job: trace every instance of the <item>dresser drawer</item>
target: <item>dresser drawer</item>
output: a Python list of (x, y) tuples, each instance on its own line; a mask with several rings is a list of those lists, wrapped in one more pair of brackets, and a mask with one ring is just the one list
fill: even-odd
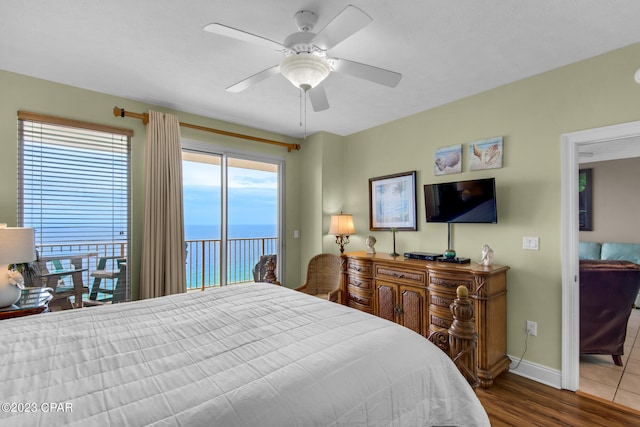
[(449, 294), (443, 295), (436, 294), (432, 292), (430, 295), (430, 303), (432, 306), (441, 307), (449, 310), (451, 304), (453, 303), (455, 298)]
[(350, 287), (359, 288), (359, 289), (371, 291), (373, 288), (373, 280), (370, 278), (364, 278), (358, 275), (349, 275), (347, 285)]
[(434, 326), (439, 328), (448, 329), (449, 329), (452, 323), (452, 319), (445, 318), (437, 315), (433, 313), (430, 313), (429, 318), (429, 323)]
[(430, 305), (429, 308), (429, 322), (430, 324), (440, 328), (448, 329), (451, 325), (453, 321), (453, 317), (451, 312), (449, 308), (440, 306)]
[(364, 311), (373, 312), (373, 300), (372, 296), (356, 292), (350, 287), (347, 298), (347, 305), (351, 307), (357, 308)]
[(373, 308), (370, 306), (364, 305), (351, 300), (350, 300), (348, 301), (347, 302), (347, 306), (367, 313), (373, 314)]
[(455, 295), (456, 293), (456, 289), (460, 286), (464, 286), (469, 290), (470, 296), (472, 292), (472, 282), (469, 278), (469, 276), (459, 276), (448, 274), (445, 276), (438, 273), (431, 273), (429, 276), (429, 287), (431, 291)]
[(375, 267), (375, 277), (381, 279), (390, 280), (393, 282), (401, 281), (403, 282), (421, 286), (425, 286), (426, 272), (411, 270), (403, 270), (376, 264)]
[(371, 277), (373, 272), (372, 263), (367, 261), (349, 258), (347, 262), (347, 272), (350, 274), (359, 274), (363, 276)]

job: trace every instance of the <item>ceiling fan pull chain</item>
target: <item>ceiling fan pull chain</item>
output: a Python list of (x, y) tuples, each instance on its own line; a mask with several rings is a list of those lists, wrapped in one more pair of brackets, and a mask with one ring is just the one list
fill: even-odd
[(301, 127), (303, 126), (302, 111), (302, 91), (303, 90), (299, 89), (299, 126)]
[(307, 90), (305, 90), (304, 93), (304, 138), (302, 139), (306, 140), (307, 132)]

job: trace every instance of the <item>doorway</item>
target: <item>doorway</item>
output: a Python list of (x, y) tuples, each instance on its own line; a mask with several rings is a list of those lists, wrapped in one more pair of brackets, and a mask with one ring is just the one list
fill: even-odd
[[(640, 121), (563, 134), (561, 138), (562, 162), (562, 303), (563, 310), (562, 317), (562, 388), (574, 391), (579, 389), (579, 281), (578, 243), (579, 239), (578, 228), (578, 176), (580, 153), (592, 153), (588, 162), (628, 158), (640, 156)], [(595, 157), (596, 150), (601, 157)]]
[(264, 255), (277, 256), (276, 276), (281, 278), (282, 266), (282, 205), (283, 161), (279, 159), (232, 151), (227, 148), (192, 142), (183, 142), (183, 181), (187, 282), (187, 290), (202, 289), (257, 280), (253, 269)]

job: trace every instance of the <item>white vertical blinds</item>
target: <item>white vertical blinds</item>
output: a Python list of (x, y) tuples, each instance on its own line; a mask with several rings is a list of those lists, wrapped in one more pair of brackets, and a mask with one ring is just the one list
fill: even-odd
[(19, 191), (18, 222), (23, 226), (36, 228), (36, 245), (59, 245), (69, 247), (112, 242), (111, 251), (120, 252), (122, 247), (128, 247), (129, 232), (130, 166), (130, 131), (107, 128), (79, 122), (41, 116), (20, 112), (19, 117)]

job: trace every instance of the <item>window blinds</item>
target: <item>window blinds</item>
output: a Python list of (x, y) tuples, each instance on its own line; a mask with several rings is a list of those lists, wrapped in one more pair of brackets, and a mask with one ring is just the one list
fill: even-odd
[(90, 244), (97, 248), (99, 243), (106, 249), (104, 255), (117, 255), (128, 245), (129, 233), (129, 200), (130, 140), (132, 133), (128, 131), (20, 112), (18, 117), (19, 137), (19, 172), (18, 181), (19, 191), (18, 222), (22, 226), (35, 228), (37, 245), (41, 248), (59, 246), (61, 250), (72, 250)]

